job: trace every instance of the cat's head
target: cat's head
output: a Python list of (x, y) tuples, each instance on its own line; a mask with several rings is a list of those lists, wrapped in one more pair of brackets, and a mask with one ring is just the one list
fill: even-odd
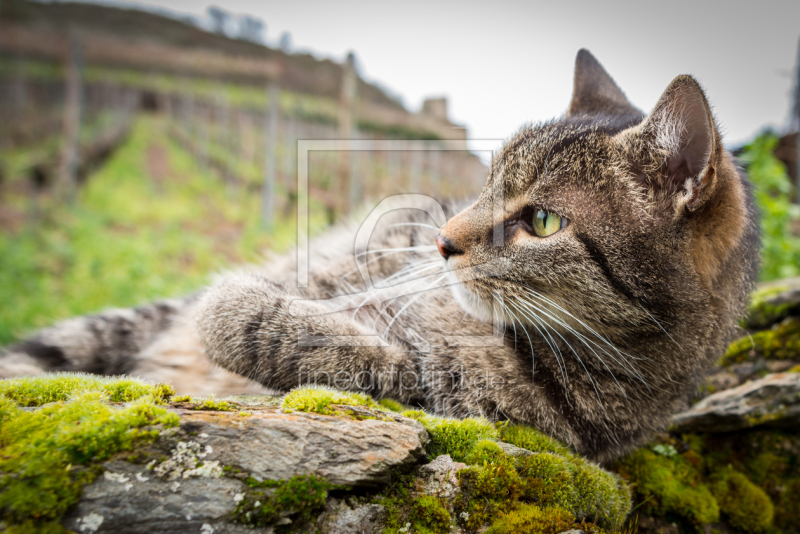
[(731, 158), (722, 147), (720, 135), (703, 90), (694, 78), (680, 75), (670, 84), (648, 116), (633, 107), (616, 84), (589, 52), (581, 50), (577, 56), (573, 97), (566, 115), (558, 120), (522, 128), (494, 157), (488, 181), (477, 201), (443, 225), (436, 241), (456, 284), (452, 289), (464, 309), (486, 320), (496, 317), (502, 299), (505, 318), (539, 327), (546, 324), (563, 331), (582, 332), (598, 328), (613, 335), (634, 334), (672, 324), (689, 310), (698, 313), (715, 297), (721, 279), (729, 276), (734, 252), (757, 216), (747, 206), (745, 189)]

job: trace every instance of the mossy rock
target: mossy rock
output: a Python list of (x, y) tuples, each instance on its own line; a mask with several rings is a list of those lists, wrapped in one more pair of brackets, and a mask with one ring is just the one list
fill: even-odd
[(754, 291), (751, 296), (751, 303), (746, 316), (741, 322), (741, 326), (746, 329), (752, 331), (764, 329), (792, 315), (800, 315), (800, 278), (794, 278), (780, 281), (776, 283), (766, 285)]
[(361, 406), (369, 408), (378, 409), (379, 405), (368, 396), (363, 394), (336, 390), (325, 386), (311, 386), (296, 389), (285, 395), (281, 403), (282, 409), (287, 412), (296, 411), (316, 413), (326, 415), (336, 415), (340, 413), (332, 407), (333, 405), (354, 406)]
[(764, 491), (752, 482), (743, 474), (729, 468), (716, 473), (711, 480), (711, 489), (716, 499), (723, 516), (728, 524), (736, 529), (749, 534), (759, 534), (771, 527), (774, 514), (774, 507), (770, 499)]
[(679, 523), (685, 531), (693, 531), (710, 524), (719, 522), (739, 532), (773, 532), (800, 533), (800, 482), (796, 467), (800, 464), (800, 435), (782, 430), (763, 429), (715, 435), (687, 434), (666, 438), (641, 448), (622, 459), (614, 468), (632, 485), (635, 509), (641, 514)]
[(118, 453), (152, 441), (159, 437), (159, 429), (178, 425), (178, 416), (159, 405), (174, 392), (169, 387), (155, 386), (135, 379), (99, 377), (80, 374), (60, 373), (31, 378), (23, 378), (0, 381), (0, 510), (2, 521), (11, 528), (32, 528), (34, 532), (57, 528), (57, 522), (79, 499), (83, 487), (103, 472), (100, 463)]
[(757, 332), (739, 339), (730, 344), (726, 352), (720, 361), (720, 365), (725, 366), (735, 363), (740, 363), (760, 358), (779, 360), (795, 360), (800, 361), (800, 317), (791, 316), (774, 325), (770, 329)]

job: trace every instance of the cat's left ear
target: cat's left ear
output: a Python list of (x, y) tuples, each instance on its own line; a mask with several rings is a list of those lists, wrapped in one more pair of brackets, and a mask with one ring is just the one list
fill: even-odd
[(577, 55), (575, 63), (573, 95), (566, 116), (605, 114), (615, 116), (622, 115), (626, 116), (631, 115), (640, 119), (644, 115), (629, 102), (622, 91), (594, 56), (587, 49), (580, 49)]
[(693, 212), (705, 203), (712, 195), (716, 182), (718, 154), (722, 148), (720, 136), (704, 92), (697, 81), (690, 76), (682, 75), (674, 79), (662, 95), (654, 109), (641, 126), (641, 134), (646, 141), (665, 157), (665, 164), (661, 170), (662, 186), (676, 193), (683, 192), (680, 202)]

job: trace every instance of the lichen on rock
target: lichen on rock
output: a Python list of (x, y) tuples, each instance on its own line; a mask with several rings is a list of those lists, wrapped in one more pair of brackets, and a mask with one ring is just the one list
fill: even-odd
[[(8, 526), (28, 524), (38, 529), (46, 529), (49, 522), (56, 522), (79, 500), (82, 488), (102, 473), (101, 462), (115, 454), (156, 439), (160, 432), (153, 426), (170, 427), (178, 424), (178, 417), (159, 405), (171, 393), (171, 389), (128, 378), (120, 379), (65, 373), (0, 381), (0, 509), (3, 521)], [(115, 406), (108, 401), (129, 403)]]

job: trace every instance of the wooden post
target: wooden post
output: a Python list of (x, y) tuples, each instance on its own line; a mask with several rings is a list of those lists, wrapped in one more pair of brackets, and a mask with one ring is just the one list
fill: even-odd
[(274, 224), (275, 200), (275, 186), (277, 170), (277, 155), (278, 125), (280, 109), (279, 105), (280, 89), (276, 82), (271, 82), (268, 87), (267, 111), (265, 125), (265, 150), (263, 195), (262, 206), (262, 214), (263, 224), (268, 228), (272, 228)]
[[(357, 135), (357, 126), (356, 117), (358, 78), (355, 68), (355, 55), (351, 52), (343, 66), (342, 81), (340, 98), (339, 131), (340, 138), (344, 140), (356, 139)], [(343, 214), (350, 214), (357, 203), (359, 191), (357, 159), (347, 151), (340, 154), (342, 169), (343, 180), (341, 209)]]
[(438, 150), (432, 150), (427, 152), (428, 160), (427, 168), (429, 179), (428, 181), (429, 185), (430, 193), (437, 196), (442, 194), (441, 187), (441, 159), (442, 153)]
[(74, 30), (70, 32), (65, 93), (63, 124), (63, 136), (57, 189), (70, 200), (74, 199), (75, 191), (77, 187), (77, 172), (79, 164), (81, 113), (82, 115), (83, 85), (82, 74), (83, 64), (82, 43), (77, 33)]
[(795, 179), (793, 201), (800, 204), (800, 42), (798, 45), (798, 51), (795, 69), (795, 81), (793, 94), (791, 115), (789, 121), (789, 132), (795, 132), (794, 163), (795, 167), (794, 172)]

